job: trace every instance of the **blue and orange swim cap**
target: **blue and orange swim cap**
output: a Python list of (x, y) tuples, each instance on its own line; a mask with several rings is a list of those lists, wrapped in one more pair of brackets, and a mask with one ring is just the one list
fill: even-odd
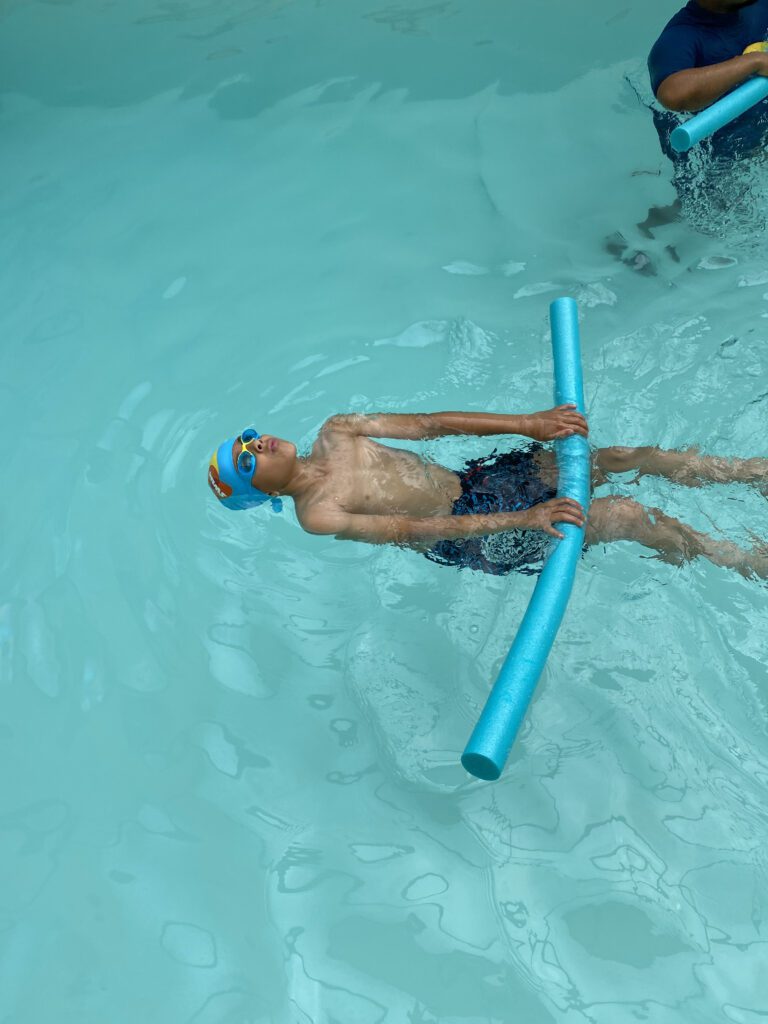
[[(274, 512), (282, 511), (282, 501), (269, 495), (252, 485), (251, 478), (255, 472), (256, 456), (250, 453), (254, 461), (251, 470), (247, 471), (239, 466), (235, 467), (233, 456), (233, 448), (237, 441), (243, 442), (244, 430), (238, 435), (223, 442), (211, 457), (208, 469), (208, 484), (221, 503), (231, 510), (242, 510), (259, 506), (265, 502), (270, 501)], [(261, 436), (255, 431), (248, 431), (253, 435), (248, 440)]]

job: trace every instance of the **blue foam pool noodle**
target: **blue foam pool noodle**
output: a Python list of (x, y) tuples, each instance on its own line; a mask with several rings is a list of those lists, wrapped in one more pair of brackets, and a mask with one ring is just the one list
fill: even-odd
[(747, 110), (768, 96), (768, 78), (757, 76), (748, 80), (726, 95), (673, 130), (670, 136), (670, 144), (677, 153), (686, 152), (695, 145), (741, 115)]
[[(500, 776), (517, 732), (527, 709), (560, 625), (570, 594), (583, 543), (584, 528), (562, 523), (558, 528), (565, 538), (555, 541), (546, 561), (514, 641), (461, 759), (466, 770), (481, 779), (492, 780)], [(550, 305), (554, 365), (555, 405), (574, 402), (580, 412), (585, 413), (579, 338), (577, 305), (572, 298), (559, 298)], [(590, 456), (587, 438), (575, 435), (555, 442), (559, 473), (558, 495), (575, 498), (587, 512), (590, 493)]]

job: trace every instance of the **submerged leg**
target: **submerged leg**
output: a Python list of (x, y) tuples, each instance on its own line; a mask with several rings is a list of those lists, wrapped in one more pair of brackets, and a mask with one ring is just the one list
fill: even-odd
[(739, 482), (755, 484), (764, 489), (768, 487), (768, 458), (732, 459), (703, 455), (695, 448), (684, 450), (666, 450), (651, 446), (637, 447), (616, 447), (600, 448), (593, 455), (593, 482), (596, 486), (606, 481), (608, 474), (634, 471), (638, 479), (644, 475), (655, 475), (664, 477), (686, 486), (695, 487), (708, 483), (720, 483)]
[(607, 497), (594, 500), (590, 508), (585, 539), (588, 545), (621, 540), (632, 540), (656, 551), (661, 560), (677, 565), (704, 556), (716, 565), (734, 569), (745, 577), (768, 578), (768, 549), (756, 548), (748, 552), (730, 541), (717, 541), (655, 508), (647, 508), (630, 499), (621, 497)]
[(647, 237), (653, 238), (652, 229), (667, 225), (681, 219), (682, 210), (682, 206), (679, 199), (675, 199), (672, 204), (661, 207), (656, 206), (649, 208), (646, 219), (642, 222), (637, 224), (638, 229)]

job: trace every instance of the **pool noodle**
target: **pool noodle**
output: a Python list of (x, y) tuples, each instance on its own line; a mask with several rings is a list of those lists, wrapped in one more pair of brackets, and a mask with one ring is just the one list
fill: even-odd
[(674, 129), (670, 136), (670, 144), (677, 153), (686, 152), (696, 144), (738, 117), (750, 108), (768, 96), (768, 78), (757, 76), (750, 79), (702, 111), (696, 114), (683, 124)]
[[(480, 779), (493, 780), (500, 776), (517, 732), (527, 709), (560, 625), (570, 594), (583, 543), (584, 529), (571, 524), (560, 524), (564, 539), (555, 541), (543, 568), (514, 641), (461, 759), (466, 770)], [(550, 305), (550, 316), (554, 362), (555, 405), (574, 402), (581, 413), (585, 412), (580, 352), (577, 305), (572, 298), (559, 298)], [(587, 438), (575, 435), (555, 442), (559, 474), (558, 496), (574, 497), (587, 512), (590, 489), (590, 458)]]

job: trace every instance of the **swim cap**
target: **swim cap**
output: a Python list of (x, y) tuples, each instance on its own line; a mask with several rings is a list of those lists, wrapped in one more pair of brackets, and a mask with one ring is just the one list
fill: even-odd
[(242, 510), (258, 506), (267, 501), (271, 502), (273, 511), (278, 512), (282, 511), (282, 501), (269, 495), (252, 485), (250, 481), (254, 470), (249, 475), (239, 469), (235, 469), (232, 456), (234, 444), (241, 439), (239, 435), (224, 441), (213, 454), (208, 467), (208, 484), (221, 503), (231, 510)]

